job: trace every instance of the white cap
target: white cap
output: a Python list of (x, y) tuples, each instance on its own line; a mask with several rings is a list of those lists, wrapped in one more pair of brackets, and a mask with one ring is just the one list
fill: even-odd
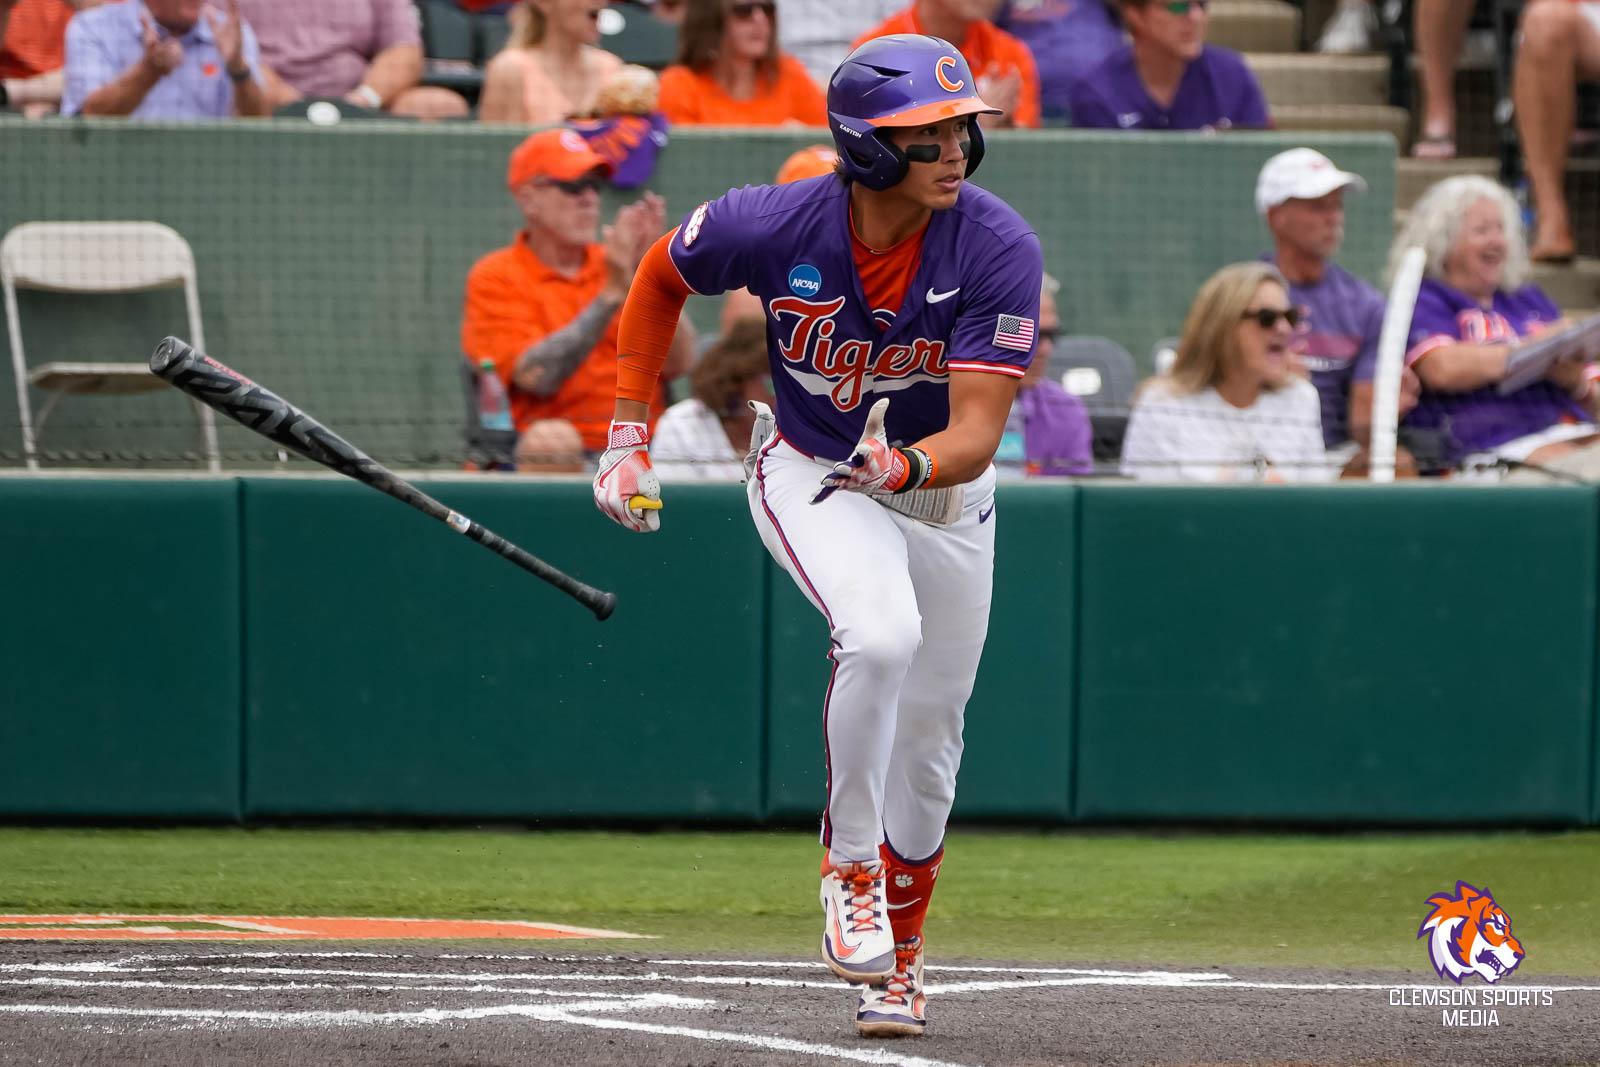
[(1340, 170), (1325, 156), (1311, 148), (1295, 148), (1280, 153), (1267, 160), (1259, 175), (1255, 195), (1256, 208), (1261, 215), (1290, 199), (1316, 199), (1348, 185), (1360, 192), (1367, 191), (1367, 183), (1358, 175)]

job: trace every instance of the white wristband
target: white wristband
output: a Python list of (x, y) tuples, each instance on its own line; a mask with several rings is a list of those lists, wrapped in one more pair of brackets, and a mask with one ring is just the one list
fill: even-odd
[(381, 109), (383, 105), (383, 99), (376, 89), (366, 84), (359, 84), (350, 94), (359, 98), (371, 109)]

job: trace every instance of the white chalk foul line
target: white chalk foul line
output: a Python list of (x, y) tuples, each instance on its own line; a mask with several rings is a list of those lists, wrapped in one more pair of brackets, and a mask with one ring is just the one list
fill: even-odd
[(892, 1067), (957, 1067), (961, 1065), (879, 1049), (865, 1049), (829, 1045), (771, 1036), (732, 1033), (684, 1026), (671, 1026), (577, 1014), (581, 1011), (610, 1012), (641, 1007), (696, 1008), (711, 1007), (713, 1002), (664, 994), (644, 994), (644, 1004), (612, 1000), (581, 1001), (560, 1006), (506, 1005), (466, 1009), (429, 1009), (413, 1012), (311, 1011), (271, 1011), (223, 1009), (124, 1008), (77, 1005), (0, 1005), (0, 1012), (30, 1014), (129, 1017), (197, 1023), (250, 1022), (271, 1025), (320, 1025), (343, 1026), (370, 1024), (424, 1025), (496, 1017), (522, 1017), (548, 1022), (691, 1038), (696, 1040), (737, 1044), (781, 1052)]
[(588, 999), (556, 1007), (518, 1004), (449, 1009), (428, 1008), (411, 1011), (374, 1012), (355, 1010), (325, 1011), (312, 1010), (274, 1011), (248, 1009), (144, 1008), (86, 1005), (61, 1005), (39, 1004), (0, 1005), (0, 1012), (24, 1014), (72, 1015), (154, 1018), (201, 1022), (250, 1022), (280, 1025), (325, 1025), (402, 1024), (419, 1025), (507, 1016), (521, 1016), (544, 1019), (579, 1011), (608, 1012), (646, 1008), (696, 1009), (714, 1007), (714, 1001), (653, 992), (626, 999)]

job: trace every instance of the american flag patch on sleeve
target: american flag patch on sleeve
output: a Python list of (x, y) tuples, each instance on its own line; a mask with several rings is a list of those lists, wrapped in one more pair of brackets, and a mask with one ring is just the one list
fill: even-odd
[(1035, 337), (1035, 322), (1029, 318), (1002, 314), (997, 317), (997, 324), (992, 343), (996, 346), (1026, 352), (1031, 350)]

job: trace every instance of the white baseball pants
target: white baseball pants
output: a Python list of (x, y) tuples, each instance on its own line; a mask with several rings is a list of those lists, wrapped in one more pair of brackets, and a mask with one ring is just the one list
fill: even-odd
[(898, 855), (914, 862), (932, 855), (942, 843), (961, 757), (964, 708), (972, 689), (986, 635), (991, 601), (994, 535), (994, 467), (966, 486), (962, 517), (947, 527), (931, 526), (892, 511), (862, 493), (839, 491), (815, 506), (809, 502), (832, 465), (806, 456), (776, 434), (763, 446), (747, 489), (752, 515), (766, 547), (829, 622), (834, 669), (822, 710), (829, 795), (822, 822), (822, 840), (834, 863), (877, 859), (885, 835)]

